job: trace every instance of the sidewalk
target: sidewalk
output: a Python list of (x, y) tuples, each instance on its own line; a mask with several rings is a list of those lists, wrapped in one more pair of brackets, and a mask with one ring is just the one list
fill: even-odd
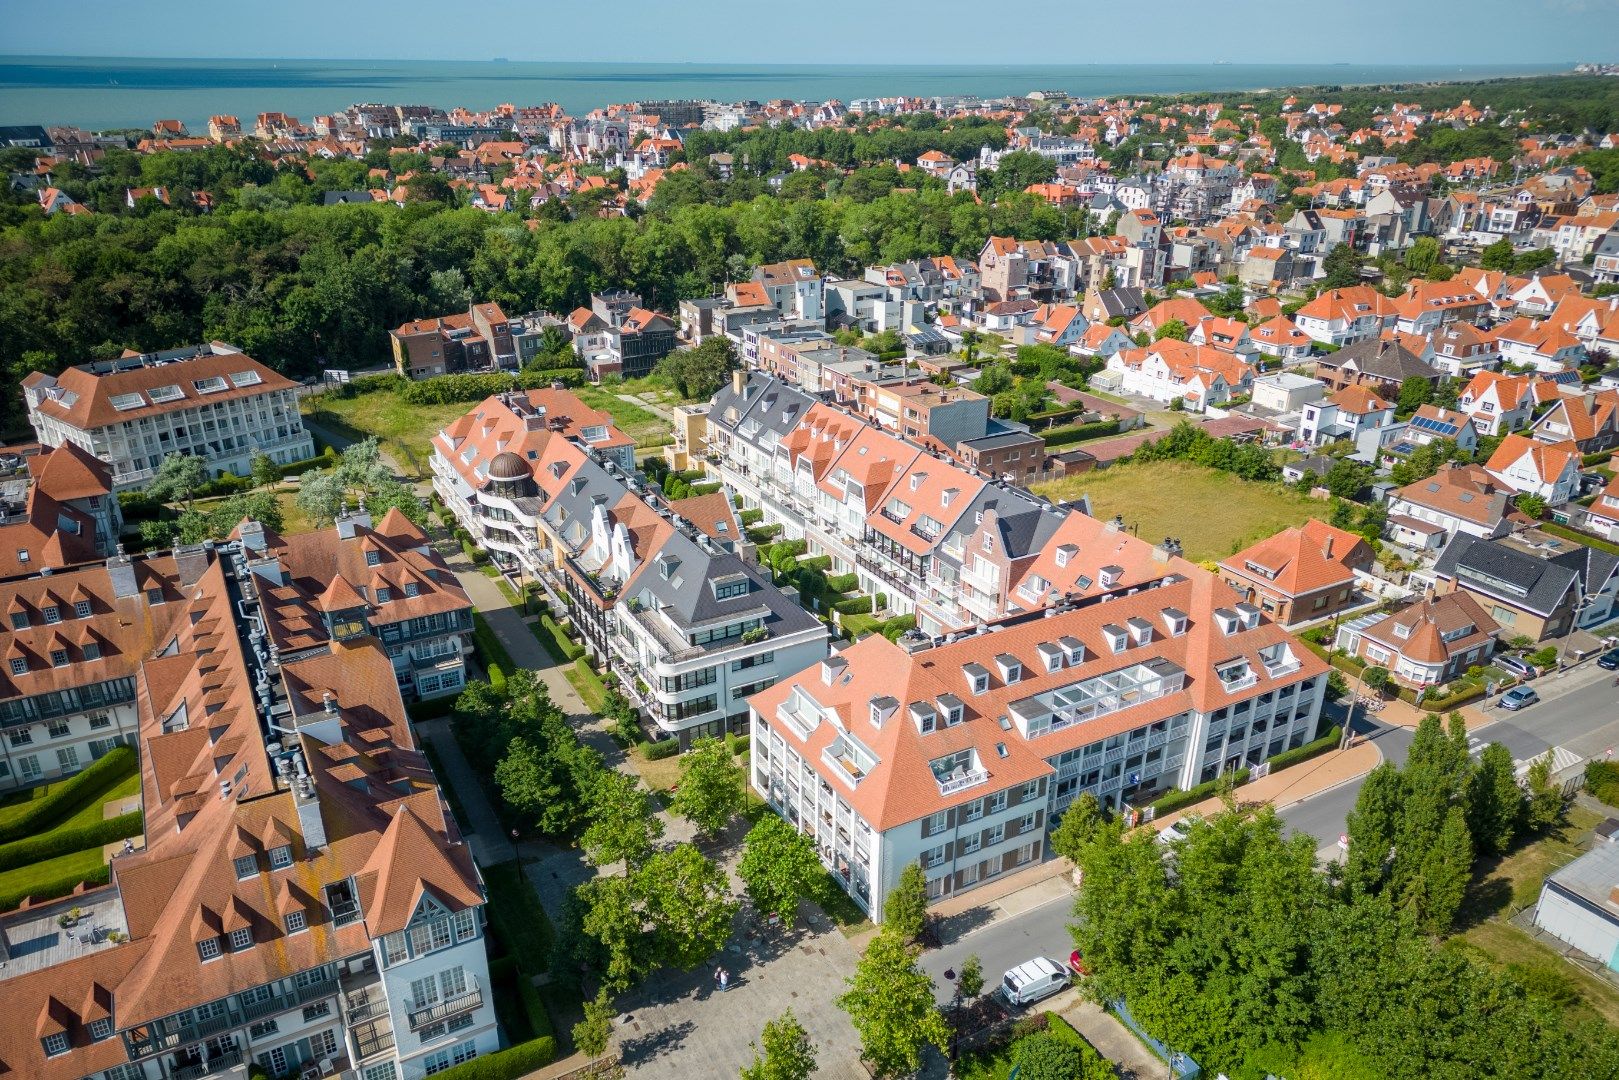
[[(1359, 779), (1382, 762), (1382, 753), (1375, 743), (1362, 739), (1346, 750), (1336, 750), (1240, 786), (1232, 793), (1239, 804), (1268, 803), (1279, 810)], [(1176, 812), (1154, 818), (1154, 826), (1166, 825), (1188, 815), (1210, 815), (1221, 809), (1221, 799), (1213, 797)]]

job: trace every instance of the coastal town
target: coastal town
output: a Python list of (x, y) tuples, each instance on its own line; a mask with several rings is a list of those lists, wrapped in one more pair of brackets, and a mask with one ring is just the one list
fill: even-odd
[(569, 116), (555, 103), (468, 109), (371, 102), (308, 118), (272, 112), (105, 132), (47, 124), (0, 127), (0, 352), (9, 407), (0, 454), (0, 999), (0, 1074), (54, 1080), (930, 1077), (1619, 1077), (1619, 400), (1619, 84), (1600, 63), (1567, 75), (1463, 84), (1088, 97), (1042, 88), (1004, 97), (629, 101)]

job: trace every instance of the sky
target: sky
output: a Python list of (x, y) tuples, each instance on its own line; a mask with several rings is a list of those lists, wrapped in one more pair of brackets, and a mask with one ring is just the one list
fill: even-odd
[(35, 0), (0, 0), (0, 53), (17, 55), (468, 60), (742, 63), (750, 64), (1201, 63), (1216, 61), (1282, 63), (1540, 63), (1619, 59), (1619, 0), (1366, 0), (1318, 7), (1298, 0), (1158, 0), (1154, 4), (1081, 0), (1005, 5), (973, 0), (818, 0), (814, 3), (760, 3), (755, 0), (474, 0), (390, 0), (377, 6), (333, 6), (329, 0), (73, 0), (71, 18), (50, 17)]

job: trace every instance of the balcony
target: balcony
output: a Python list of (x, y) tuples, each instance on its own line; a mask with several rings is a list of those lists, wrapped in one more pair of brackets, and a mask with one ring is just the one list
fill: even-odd
[(435, 1003), (413, 1007), (408, 1012), (408, 1024), (413, 1032), (458, 1013), (474, 1010), (482, 1006), (483, 1000), (481, 989), (473, 979), (465, 991)]
[(941, 796), (949, 796), (966, 789), (987, 782), (990, 773), (981, 768), (958, 775), (954, 775), (947, 779), (939, 779), (938, 783)]
[(208, 1058), (201, 1062), (171, 1068), (167, 1072), (168, 1080), (199, 1080), (204, 1077), (220, 1074), (243, 1064), (243, 1054), (240, 1047)]

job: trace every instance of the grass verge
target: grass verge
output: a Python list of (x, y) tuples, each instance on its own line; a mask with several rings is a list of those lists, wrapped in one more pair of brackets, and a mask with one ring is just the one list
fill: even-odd
[(547, 971), (554, 935), (553, 926), (532, 885), (514, 860), (483, 867), (482, 871), (489, 893), (491, 918), (521, 970), (532, 976)]

